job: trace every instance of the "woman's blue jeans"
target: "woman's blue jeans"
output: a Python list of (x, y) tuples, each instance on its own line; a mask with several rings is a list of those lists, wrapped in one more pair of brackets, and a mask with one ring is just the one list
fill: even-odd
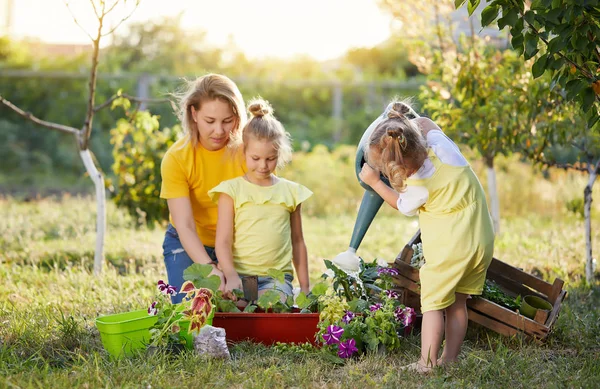
[[(185, 251), (181, 243), (177, 232), (173, 225), (169, 224), (166, 231), (163, 246), (163, 253), (165, 265), (168, 277), (168, 283), (176, 287), (178, 292), (183, 284), (184, 282), (183, 276), (184, 270), (194, 263)], [(210, 258), (216, 263), (218, 263), (214, 247), (204, 246)], [(179, 293), (171, 297), (172, 303), (176, 304), (181, 302), (184, 296), (184, 294)]]
[[(194, 263), (185, 251), (180, 241), (179, 236), (174, 226), (169, 224), (166, 231), (163, 246), (163, 255), (168, 278), (169, 285), (175, 286), (178, 293), (184, 282), (183, 274), (186, 269)], [(289, 273), (285, 275), (285, 283), (281, 283), (270, 277), (258, 277), (258, 291), (273, 289), (284, 293), (289, 296), (293, 296), (293, 288), (292, 283), (293, 279), (293, 275)], [(204, 246), (209, 256), (214, 263), (218, 263), (214, 247)], [(185, 295), (179, 293), (171, 297), (172, 304), (180, 303)]]

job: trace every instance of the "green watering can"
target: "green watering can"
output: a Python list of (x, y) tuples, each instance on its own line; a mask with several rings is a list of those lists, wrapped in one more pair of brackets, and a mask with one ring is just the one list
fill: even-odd
[[(359, 269), (359, 258), (356, 252), (373, 220), (384, 201), (372, 188), (360, 180), (359, 175), (365, 162), (365, 151), (370, 136), (379, 123), (386, 118), (394, 103), (390, 103), (379, 117), (371, 123), (362, 136), (357, 149), (355, 164), (355, 173), (360, 184), (365, 190), (358, 212), (348, 250), (337, 255), (332, 261), (338, 267), (347, 272), (357, 272)], [(420, 116), (411, 108), (409, 112), (406, 116), (410, 119), (416, 118)], [(381, 180), (389, 186), (389, 182), (387, 178), (382, 175)]]

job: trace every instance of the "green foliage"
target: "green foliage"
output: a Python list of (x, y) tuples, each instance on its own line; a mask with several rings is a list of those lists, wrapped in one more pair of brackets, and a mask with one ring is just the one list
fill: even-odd
[[(534, 0), (526, 10), (524, 0), (507, 1), (503, 0), (494, 0), (483, 10), (482, 25), (488, 25), (495, 20), (499, 28), (509, 27), (512, 38), (511, 42), (514, 48), (527, 60), (536, 56), (539, 50), (543, 53), (531, 66), (534, 77), (539, 77), (547, 70), (554, 82), (567, 90), (567, 99), (576, 101), (587, 117), (587, 122), (590, 129), (596, 128), (600, 115), (600, 59), (597, 40), (600, 35), (600, 3), (596, 0), (582, 2), (578, 0)], [(469, 6), (477, 6), (474, 1), (469, 0)]]
[(584, 200), (582, 197), (578, 197), (567, 201), (565, 205), (567, 210), (572, 213), (576, 215), (577, 215), (583, 219), (584, 217)]
[(427, 85), (422, 87), (420, 98), (425, 102), (424, 108), (443, 129), (452, 136), (478, 150), (488, 166), (492, 168), (494, 158), (498, 155), (507, 155), (515, 151), (526, 150), (536, 153), (536, 148), (532, 146), (532, 138), (546, 139), (539, 134), (556, 133), (561, 129), (571, 128), (568, 120), (574, 116), (564, 103), (564, 99), (557, 88), (553, 88), (548, 78), (544, 77), (533, 80), (522, 60), (511, 50), (501, 51), (487, 44), (482, 40), (472, 40), (470, 45), (463, 38), (464, 52), (456, 52), (456, 58), (451, 60), (439, 54), (436, 58), (439, 65), (428, 77)]
[[(152, 226), (157, 222), (164, 223), (168, 218), (168, 210), (165, 201), (160, 198), (161, 175), (160, 170), (162, 158), (169, 147), (179, 138), (181, 131), (178, 126), (171, 128), (159, 128), (159, 118), (146, 111), (137, 111), (130, 113), (126, 111), (128, 116), (117, 121), (116, 127), (111, 130), (111, 142), (113, 146), (113, 155), (114, 161), (112, 170), (115, 175), (115, 180), (107, 180), (107, 187), (114, 193), (113, 200), (118, 206), (126, 209), (141, 224)], [(123, 99), (120, 103), (115, 99), (115, 105), (123, 104), (127, 105), (129, 100)]]
[(488, 300), (505, 307), (511, 310), (515, 311), (519, 309), (521, 304), (521, 297), (520, 295), (515, 298), (508, 295), (501, 289), (500, 289), (496, 283), (490, 280), (486, 280), (483, 291), (482, 297)]
[(207, 288), (216, 293), (219, 287), (221, 282), (219, 276), (215, 275), (210, 275), (213, 269), (213, 265), (207, 264), (202, 264), (194, 263), (184, 270), (183, 277), (184, 281), (191, 281), (196, 287), (201, 288)]

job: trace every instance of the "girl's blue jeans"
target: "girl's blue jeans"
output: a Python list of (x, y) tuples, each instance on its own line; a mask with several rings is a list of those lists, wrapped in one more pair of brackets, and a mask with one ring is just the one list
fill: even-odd
[[(166, 231), (163, 246), (163, 255), (168, 278), (168, 283), (176, 287), (178, 292), (184, 282), (183, 275), (186, 268), (194, 263), (185, 251), (180, 241), (179, 236), (174, 226), (169, 224)], [(293, 295), (293, 274), (286, 273), (285, 278), (285, 283), (281, 283), (270, 277), (258, 276), (258, 291), (273, 289), (284, 293), (289, 296)], [(209, 256), (214, 263), (218, 263), (214, 247), (204, 246)], [(185, 295), (179, 293), (171, 297), (172, 303), (180, 303)], [(240, 274), (240, 277), (245, 276)]]

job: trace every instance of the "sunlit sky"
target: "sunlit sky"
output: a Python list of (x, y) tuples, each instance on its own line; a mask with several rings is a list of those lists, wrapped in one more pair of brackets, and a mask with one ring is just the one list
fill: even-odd
[[(184, 28), (206, 30), (208, 42), (217, 45), (225, 44), (231, 36), (238, 47), (252, 58), (268, 56), (284, 58), (299, 54), (307, 54), (319, 60), (334, 58), (342, 54), (351, 47), (370, 47), (389, 37), (390, 17), (381, 11), (374, 0), (142, 0), (139, 7), (127, 22), (149, 20), (167, 16), (175, 16), (183, 11), (182, 24)], [(16, 38), (35, 37), (47, 42), (70, 43), (85, 43), (90, 39), (77, 27), (62, 0), (13, 0), (11, 35)], [(71, 7), (81, 24), (92, 34), (94, 28), (95, 18), (88, 0), (70, 0)], [(0, 0), (0, 14), (5, 15), (7, 0)], [(118, 18), (114, 17), (109, 21), (114, 24), (123, 17), (121, 12)]]

